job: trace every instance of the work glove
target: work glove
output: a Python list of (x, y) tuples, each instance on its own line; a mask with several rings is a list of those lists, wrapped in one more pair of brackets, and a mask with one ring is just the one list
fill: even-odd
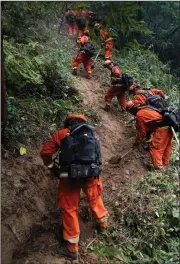
[(55, 177), (59, 178), (60, 170), (60, 169), (55, 163), (51, 163), (49, 166), (47, 166)]

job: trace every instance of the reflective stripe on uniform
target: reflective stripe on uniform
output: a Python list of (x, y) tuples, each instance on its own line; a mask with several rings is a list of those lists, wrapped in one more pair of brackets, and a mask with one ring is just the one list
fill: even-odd
[(69, 239), (65, 238), (63, 239), (71, 243), (75, 243), (79, 242), (79, 236), (75, 238), (67, 238)]
[(169, 126), (166, 126), (162, 127), (158, 127), (158, 129), (165, 129), (169, 128)]

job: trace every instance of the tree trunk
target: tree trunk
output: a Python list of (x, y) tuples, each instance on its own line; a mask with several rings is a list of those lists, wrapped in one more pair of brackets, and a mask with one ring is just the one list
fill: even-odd
[(5, 75), (4, 66), (3, 49), (3, 36), (1, 36), (1, 114), (2, 130), (2, 144), (4, 140), (4, 130), (6, 126), (7, 122), (8, 111), (7, 110), (7, 95), (6, 90)]

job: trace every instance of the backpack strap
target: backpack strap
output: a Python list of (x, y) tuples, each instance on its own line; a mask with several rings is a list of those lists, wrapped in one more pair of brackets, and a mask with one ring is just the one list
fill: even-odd
[(85, 123), (83, 124), (82, 124), (76, 127), (72, 130), (70, 131), (71, 135), (75, 134), (76, 132), (82, 128), (88, 128), (91, 132), (93, 136), (94, 134), (94, 130), (96, 129), (92, 126)]

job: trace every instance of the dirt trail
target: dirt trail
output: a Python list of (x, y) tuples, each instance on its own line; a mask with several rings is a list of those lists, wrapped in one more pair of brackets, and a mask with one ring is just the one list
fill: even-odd
[[(50, 176), (49, 172), (42, 164), (39, 154), (39, 149), (29, 151), (29, 155), (12, 159), (4, 159), (2, 162), (2, 189), (4, 190), (2, 196), (2, 264), (56, 264), (67, 263), (64, 258), (58, 258), (59, 245), (61, 242), (60, 238), (61, 222), (60, 211), (56, 208), (57, 180)], [(91, 109), (94, 114), (98, 115), (101, 124), (96, 127), (96, 132), (100, 139), (102, 148), (103, 164), (102, 178), (104, 186), (104, 201), (107, 203), (116, 196), (124, 182), (128, 181), (132, 182), (136, 181), (144, 175), (147, 169), (143, 164), (144, 158), (144, 152), (140, 153), (133, 151), (117, 164), (114, 165), (107, 163), (112, 156), (126, 152), (131, 147), (135, 137), (135, 133), (134, 124), (125, 124), (131, 117), (126, 113), (122, 113), (113, 107), (114, 111), (107, 112), (102, 109), (104, 102), (104, 89), (101, 84), (102, 82), (100, 73), (95, 70), (94, 77), (89, 81), (85, 77), (77, 77), (77, 88), (83, 93), (83, 105)], [(86, 251), (86, 246), (94, 238), (93, 219), (87, 207), (86, 199), (83, 195), (80, 202), (80, 208), (79, 212), (81, 229), (80, 248), (81, 259), (78, 263), (96, 263), (96, 257)], [(111, 211), (111, 204), (108, 205), (108, 210)]]

